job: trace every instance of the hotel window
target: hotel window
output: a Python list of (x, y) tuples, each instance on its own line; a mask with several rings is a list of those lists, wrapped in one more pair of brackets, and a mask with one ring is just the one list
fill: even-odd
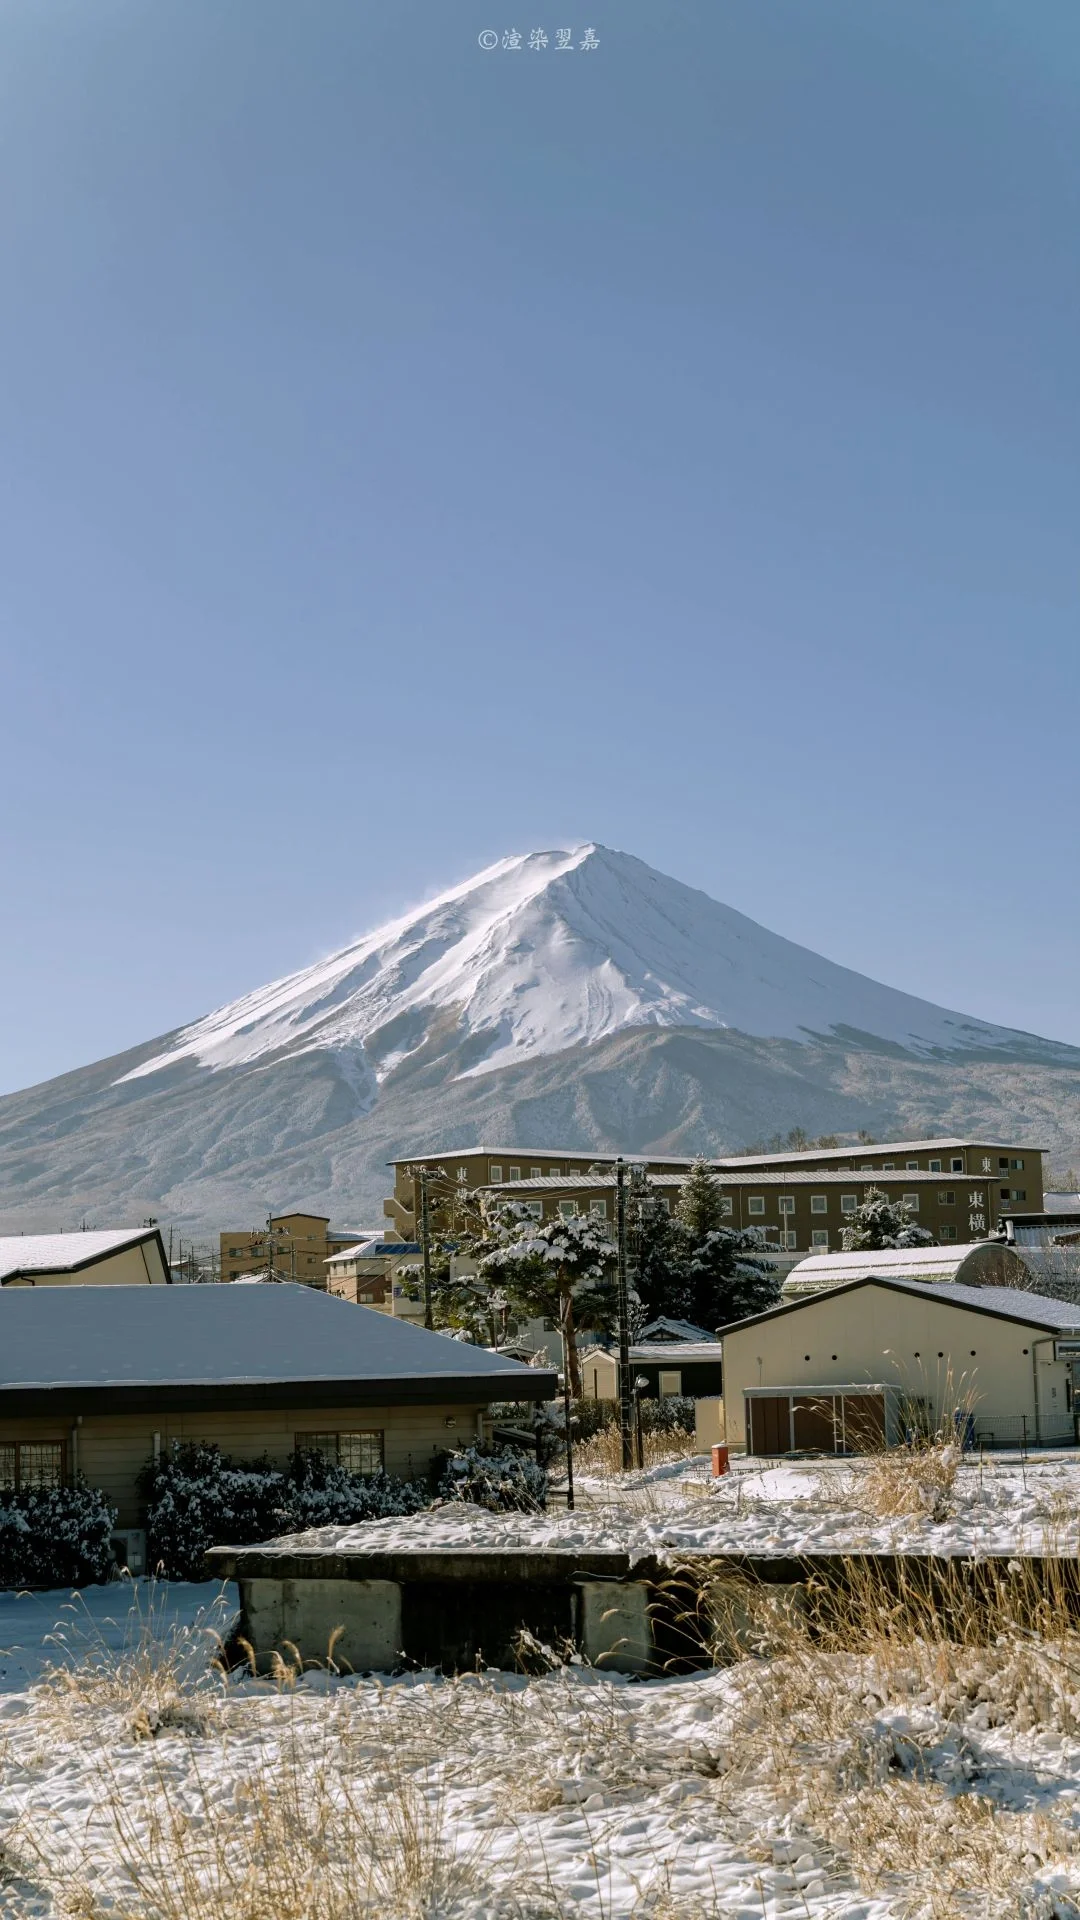
[(591, 1200), (589, 1210), (591, 1216), (607, 1220), (607, 1203), (604, 1198)]
[(570, 1200), (564, 1200), (559, 1202), (559, 1214), (564, 1219), (570, 1219), (576, 1217), (577, 1213), (577, 1205), (576, 1201)]
[(955, 1156), (951, 1159), (950, 1166), (950, 1171), (957, 1173), (962, 1173), (964, 1169), (963, 1157)]
[(1007, 1157), (999, 1157), (998, 1162), (999, 1172), (1007, 1172), (1009, 1169), (1009, 1158)]
[(530, 1179), (534, 1179), (543, 1177), (541, 1167), (531, 1166), (529, 1170), (529, 1175)]
[(1023, 1170), (1024, 1166), (1024, 1162), (1023, 1158), (1013, 1158), (1010, 1163), (1011, 1170)]
[(62, 1441), (52, 1442), (0, 1442), (0, 1487), (17, 1490), (28, 1488), (54, 1488), (63, 1486), (65, 1479), (65, 1447)]
[(780, 1246), (785, 1249), (790, 1250), (795, 1250), (797, 1243), (797, 1236), (794, 1231), (785, 1229), (780, 1232), (779, 1237)]
[(524, 1213), (535, 1220), (542, 1220), (543, 1216), (543, 1203), (539, 1200), (529, 1201), (524, 1204)]
[(940, 1159), (931, 1159), (929, 1162), (929, 1171), (939, 1173), (942, 1171), (942, 1163)]
[(859, 1170), (866, 1172), (871, 1172), (876, 1171), (872, 1163), (862, 1163), (862, 1164)]
[(884, 1171), (891, 1171), (895, 1170), (895, 1164), (892, 1162), (883, 1162), (881, 1170)]
[[(720, 1207), (721, 1215), (725, 1217), (731, 1217), (733, 1213), (733, 1200), (731, 1195), (723, 1195), (720, 1199)], [(670, 1212), (670, 1201), (668, 1205)]]
[(778, 1201), (778, 1207), (781, 1215), (793, 1215), (795, 1212), (795, 1200), (793, 1196), (787, 1195), (780, 1195)]
[(918, 1162), (915, 1160), (908, 1160), (906, 1163), (906, 1170), (913, 1171), (918, 1171)]
[(382, 1470), (384, 1463), (384, 1435), (382, 1430), (363, 1430), (355, 1432), (305, 1432), (295, 1434), (295, 1448), (298, 1453), (317, 1452), (326, 1456), (348, 1471), (368, 1477)]
[(903, 1203), (910, 1211), (919, 1211), (920, 1197), (918, 1193), (907, 1193), (902, 1196)]
[(828, 1230), (814, 1229), (811, 1235), (811, 1244), (816, 1249), (827, 1249), (829, 1244), (829, 1237)]
[(812, 1195), (810, 1202), (811, 1212), (814, 1214), (825, 1214), (828, 1210), (828, 1195)]
[(853, 1213), (857, 1210), (858, 1204), (858, 1197), (854, 1194), (841, 1194), (840, 1204), (842, 1213)]
[(519, 1166), (510, 1166), (508, 1177), (511, 1182), (519, 1181), (521, 1177), (521, 1170)]
[(955, 1190), (939, 1190), (937, 1197), (939, 1205), (954, 1205), (956, 1200)]
[(943, 1242), (950, 1241), (955, 1241), (957, 1236), (957, 1230), (955, 1225), (942, 1225), (939, 1230), (940, 1238)]
[(497, 1184), (503, 1180), (503, 1170), (501, 1164), (492, 1163), (490, 1166), (490, 1181)]
[(551, 1166), (548, 1171), (548, 1177), (554, 1178), (561, 1177), (561, 1170), (559, 1166)]
[(1009, 1196), (1012, 1202), (1022, 1202), (1026, 1201), (1026, 1189), (1012, 1189)]
[(762, 1216), (765, 1212), (765, 1199), (761, 1196), (750, 1196), (748, 1199), (748, 1214), (752, 1216)]

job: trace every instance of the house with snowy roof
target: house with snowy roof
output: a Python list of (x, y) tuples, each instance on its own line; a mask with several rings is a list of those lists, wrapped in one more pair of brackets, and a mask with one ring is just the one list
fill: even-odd
[(47, 1287), (69, 1284), (115, 1286), (169, 1285), (171, 1276), (160, 1232), (155, 1228), (139, 1228), (0, 1236), (0, 1287)]
[(262, 1286), (90, 1286), (5, 1288), (0, 1295), (0, 1485), (62, 1484), (78, 1476), (106, 1491), (126, 1528), (140, 1525), (139, 1472), (171, 1446), (188, 1441), (214, 1442), (239, 1460), (268, 1457), (283, 1465), (297, 1447), (321, 1450), (358, 1471), (422, 1477), (439, 1451), (475, 1440), (495, 1402), (539, 1402), (555, 1397), (556, 1374), (374, 1312), (298, 1283)]

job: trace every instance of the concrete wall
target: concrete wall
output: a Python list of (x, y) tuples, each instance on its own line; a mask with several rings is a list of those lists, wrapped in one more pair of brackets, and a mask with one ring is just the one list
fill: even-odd
[[(1067, 1414), (1067, 1367), (1055, 1360), (1044, 1330), (1002, 1320), (931, 1297), (870, 1285), (849, 1292), (821, 1294), (767, 1320), (723, 1337), (727, 1437), (733, 1445), (745, 1444), (745, 1389), (771, 1386), (809, 1390), (827, 1385), (864, 1382), (891, 1383), (929, 1400), (935, 1415), (970, 1399), (977, 1415), (1027, 1415), (1029, 1438), (1035, 1434), (1035, 1364), (1037, 1360), (1040, 1414), (1058, 1420)], [(1023, 1294), (1017, 1293), (1018, 1310), (1022, 1310)]]
[(309, 1409), (180, 1415), (86, 1415), (82, 1421), (33, 1419), (0, 1421), (0, 1440), (59, 1440), (65, 1442), (69, 1476), (77, 1467), (89, 1484), (102, 1488), (118, 1510), (120, 1527), (141, 1525), (141, 1511), (136, 1486), (137, 1476), (153, 1456), (156, 1442), (162, 1451), (175, 1441), (204, 1441), (218, 1444), (223, 1451), (241, 1461), (267, 1456), (283, 1466), (294, 1449), (296, 1433), (382, 1430), (386, 1471), (400, 1477), (422, 1476), (436, 1453), (476, 1438), (480, 1406), (442, 1407)]

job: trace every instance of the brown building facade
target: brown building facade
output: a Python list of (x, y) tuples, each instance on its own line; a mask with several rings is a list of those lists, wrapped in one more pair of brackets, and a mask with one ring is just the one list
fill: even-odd
[[(760, 1227), (769, 1245), (787, 1257), (840, 1249), (845, 1217), (854, 1212), (871, 1185), (909, 1203), (915, 1223), (927, 1228), (942, 1243), (973, 1241), (994, 1232), (1005, 1214), (1041, 1208), (1043, 1188), (1041, 1149), (949, 1138), (793, 1153), (717, 1158), (710, 1162), (723, 1187), (732, 1227)], [(541, 1219), (562, 1212), (586, 1212), (614, 1221), (614, 1156), (515, 1148), (452, 1150), (428, 1157), (429, 1194), (433, 1204), (457, 1190), (495, 1192), (528, 1206)], [(383, 1209), (404, 1237), (413, 1237), (420, 1208), (416, 1162), (395, 1162), (395, 1189)], [(632, 1157), (674, 1207), (691, 1159)]]

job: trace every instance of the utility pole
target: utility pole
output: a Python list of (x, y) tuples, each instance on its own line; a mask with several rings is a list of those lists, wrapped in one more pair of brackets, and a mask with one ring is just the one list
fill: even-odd
[(615, 1161), (615, 1197), (617, 1261), (618, 1369), (619, 1420), (621, 1444), (622, 1471), (630, 1471), (634, 1463), (633, 1417), (630, 1372), (626, 1208), (626, 1166), (620, 1155)]
[(572, 1402), (569, 1360), (569, 1335), (571, 1311), (571, 1295), (568, 1289), (564, 1297), (562, 1309), (563, 1379), (564, 1440), (567, 1485), (566, 1492), (566, 1505), (568, 1510), (573, 1510), (575, 1506), (573, 1472), (572, 1414)]

